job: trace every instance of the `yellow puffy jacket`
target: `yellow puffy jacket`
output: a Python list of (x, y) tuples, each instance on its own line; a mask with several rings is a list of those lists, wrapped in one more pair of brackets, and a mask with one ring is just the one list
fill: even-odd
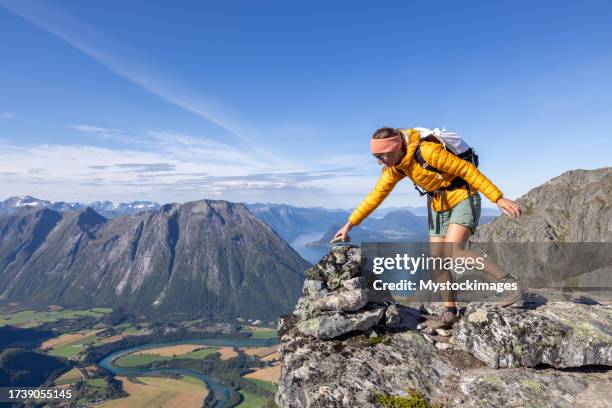
[[(381, 176), (374, 188), (348, 218), (352, 225), (358, 225), (373, 211), (380, 205), (400, 180), (406, 176), (423, 189), (432, 193), (440, 188), (448, 187), (454, 177), (460, 177), (470, 184), (472, 196), (479, 191), (494, 203), (502, 196), (502, 192), (471, 163), (461, 159), (444, 148), (441, 144), (428, 141), (421, 141), (419, 132), (413, 129), (405, 129), (407, 149), (406, 155), (398, 165), (384, 168)], [(453, 189), (442, 194), (435, 193), (432, 199), (432, 209), (439, 212), (448, 210), (468, 197), (468, 191), (464, 188)], [(441, 173), (422, 168), (413, 157), (416, 149), (419, 144), (422, 157), (430, 165)]]

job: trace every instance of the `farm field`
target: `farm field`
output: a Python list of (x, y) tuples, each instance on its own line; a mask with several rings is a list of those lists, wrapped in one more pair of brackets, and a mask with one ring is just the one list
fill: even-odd
[(208, 347), (200, 345), (181, 345), (177, 346), (172, 346), (143, 350), (122, 356), (115, 360), (114, 364), (120, 367), (136, 367), (149, 364), (156, 361), (169, 360), (174, 358), (185, 359), (195, 359), (202, 358), (216, 352), (222, 352), (222, 349), (228, 349), (233, 352), (232, 348), (226, 347)]
[(102, 339), (94, 334), (87, 336), (83, 336), (73, 341), (67, 343), (60, 346), (47, 351), (47, 354), (55, 356), (60, 357), (70, 358), (75, 356), (85, 349), (85, 346), (89, 344), (96, 344)]
[(57, 337), (50, 339), (46, 341), (41, 344), (40, 349), (56, 349), (68, 344), (75, 343), (85, 338), (96, 334), (102, 330), (85, 330), (74, 333), (64, 334)]
[(277, 337), (277, 332), (275, 329), (265, 328), (252, 326), (248, 326), (241, 331), (245, 332), (252, 333), (252, 339), (269, 339)]
[(29, 328), (36, 327), (46, 322), (54, 322), (60, 319), (73, 319), (79, 317), (89, 316), (99, 318), (112, 311), (111, 309), (103, 308), (95, 308), (83, 310), (71, 310), (67, 309), (61, 310), (57, 310), (57, 308), (49, 308), (53, 310), (44, 311), (24, 310), (14, 313), (0, 312), (0, 326), (9, 325), (22, 328)]
[(277, 352), (278, 350), (278, 346), (271, 346), (269, 347), (256, 347), (244, 348), (243, 351), (248, 355), (254, 355), (258, 356), (263, 359), (265, 357), (272, 354)]
[(135, 354), (150, 354), (164, 356), (168, 356), (179, 355), (189, 353), (195, 350), (203, 348), (204, 346), (200, 344), (182, 344), (178, 345), (170, 346), (147, 349), (136, 352)]
[(256, 369), (254, 372), (244, 375), (245, 378), (252, 379), (261, 380), (278, 384), (279, 383), (281, 367), (280, 364), (278, 364), (271, 367), (267, 367)]
[(116, 378), (123, 383), (123, 388), (130, 396), (106, 402), (95, 406), (101, 408), (123, 408), (146, 407), (163, 407), (200, 408), (208, 392), (204, 383), (195, 377), (184, 377), (180, 379), (176, 379), (152, 377), (137, 377), (135, 383), (125, 377), (119, 376)]

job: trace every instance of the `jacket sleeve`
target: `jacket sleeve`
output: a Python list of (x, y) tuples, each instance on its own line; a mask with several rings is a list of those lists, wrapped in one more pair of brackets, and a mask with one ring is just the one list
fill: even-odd
[(354, 225), (358, 225), (372, 212), (379, 206), (393, 189), (398, 182), (406, 176), (393, 167), (385, 167), (376, 185), (366, 197), (352, 213), (349, 217), (349, 221)]
[(499, 188), (494, 184), (470, 162), (461, 159), (447, 150), (441, 145), (437, 143), (427, 142), (421, 143), (421, 153), (424, 159), (428, 164), (442, 172), (451, 174), (460, 177), (469, 183), (471, 187), (475, 188), (487, 197), (492, 202), (497, 202), (503, 195)]

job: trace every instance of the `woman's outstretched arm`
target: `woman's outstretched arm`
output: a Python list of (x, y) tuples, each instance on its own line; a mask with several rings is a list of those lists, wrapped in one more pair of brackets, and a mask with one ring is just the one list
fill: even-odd
[(335, 238), (342, 237), (342, 239), (346, 239), (348, 233), (352, 227), (361, 223), (372, 212), (379, 206), (393, 189), (398, 182), (405, 176), (393, 167), (385, 167), (376, 185), (354, 211), (350, 216), (346, 224), (336, 233)]
[(462, 178), (474, 188), (478, 190), (485, 195), (488, 199), (497, 204), (498, 208), (505, 214), (513, 217), (517, 217), (521, 215), (520, 207), (512, 200), (503, 197), (501, 190), (494, 184), (477, 168), (471, 163), (462, 159), (448, 151), (440, 144), (428, 142), (424, 142), (421, 146), (421, 153), (425, 161), (433, 167), (442, 172), (451, 174)]

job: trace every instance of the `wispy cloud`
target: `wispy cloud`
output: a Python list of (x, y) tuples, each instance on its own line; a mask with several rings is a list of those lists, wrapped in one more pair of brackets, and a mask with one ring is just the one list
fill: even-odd
[(15, 116), (15, 114), (11, 112), (0, 112), (0, 120), (13, 119)]
[(161, 74), (154, 71), (155, 64), (147, 60), (140, 51), (129, 46), (72, 16), (51, 6), (49, 2), (30, 1), (0, 0), (0, 5), (38, 27), (51, 33), (108, 68), (113, 72), (161, 98), (171, 103), (214, 123), (239, 139), (241, 144), (248, 146), (250, 150), (256, 152), (269, 161), (278, 161), (277, 157), (269, 152), (265, 151), (253, 143), (254, 132), (234, 115), (227, 106), (209, 96), (196, 93)]
[[(91, 201), (102, 199), (153, 199), (161, 202), (190, 200), (211, 195), (234, 201), (270, 201), (321, 204), (322, 196), (332, 206), (338, 206), (337, 199), (358, 190), (366, 192), (374, 183), (375, 177), (357, 178), (357, 172), (366, 173), (359, 163), (365, 162), (363, 157), (339, 156), (323, 162), (317, 157), (302, 157), (298, 151), (285, 158), (273, 154), (258, 146), (257, 131), (239, 119), (229, 108), (210, 96), (199, 93), (156, 71), (156, 64), (145, 57), (138, 50), (128, 46), (56, 8), (48, 2), (0, 0), (0, 5), (38, 27), (56, 36), (117, 74), (164, 100), (216, 124), (230, 135), (224, 141), (165, 130), (151, 130), (137, 137), (117, 127), (87, 123), (77, 123), (70, 126), (76, 131), (121, 142), (124, 148), (98, 147), (87, 145), (57, 145), (47, 144), (31, 146), (0, 143), (0, 175), (0, 191), (14, 194), (34, 194), (52, 199)], [(305, 127), (304, 137), (319, 130)], [(296, 126), (287, 129), (296, 137)]]
[(290, 201), (292, 194), (302, 194), (308, 197), (320, 196), (331, 191), (342, 191), (344, 185), (353, 185), (360, 173), (352, 167), (329, 166), (311, 170), (305, 169), (297, 171), (281, 170), (264, 159), (257, 159), (248, 153), (218, 142), (197, 138), (198, 143), (193, 143), (192, 136), (173, 133), (151, 132), (148, 150), (107, 148), (84, 145), (49, 145), (22, 146), (0, 141), (0, 172), (4, 177), (0, 178), (0, 191), (11, 191), (11, 195), (34, 194), (53, 199), (91, 201), (102, 199), (153, 199), (161, 202), (189, 200), (212, 196), (237, 201), (253, 201), (258, 197), (267, 200)]
[(114, 166), (123, 169), (128, 169), (132, 170), (136, 172), (146, 173), (157, 172), (168, 172), (176, 170), (176, 165), (168, 163), (121, 163)]
[(89, 125), (81, 124), (76, 124), (71, 126), (71, 128), (81, 132), (99, 134), (106, 134), (121, 133), (124, 132), (120, 129), (107, 128), (103, 127)]

